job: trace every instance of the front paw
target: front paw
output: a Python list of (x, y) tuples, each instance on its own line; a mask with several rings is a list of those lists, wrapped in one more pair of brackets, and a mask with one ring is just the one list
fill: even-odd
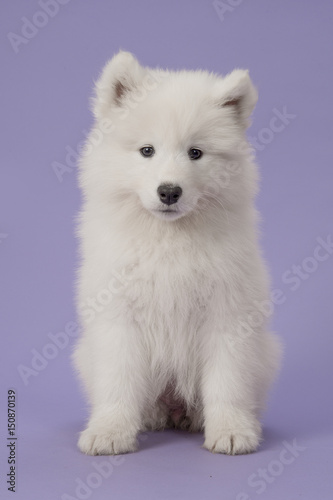
[(86, 430), (81, 433), (78, 443), (78, 446), (81, 452), (90, 455), (114, 455), (137, 451), (137, 441), (135, 436), (117, 433), (106, 433), (105, 430), (101, 432), (94, 431), (88, 427)]
[(259, 425), (258, 428), (238, 429), (227, 429), (220, 431), (214, 436), (206, 437), (205, 441), (203, 446), (213, 453), (221, 453), (230, 455), (245, 454), (253, 452), (258, 449), (261, 439), (261, 433)]

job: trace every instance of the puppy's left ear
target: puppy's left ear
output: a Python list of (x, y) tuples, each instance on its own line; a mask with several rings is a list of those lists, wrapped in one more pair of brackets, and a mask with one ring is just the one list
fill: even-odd
[(257, 91), (254, 86), (250, 78), (249, 73), (247, 70), (236, 69), (224, 77), (220, 83), (219, 81), (218, 100), (219, 107), (232, 110), (235, 114), (241, 125), (245, 130), (250, 124), (250, 117), (256, 104), (258, 97)]

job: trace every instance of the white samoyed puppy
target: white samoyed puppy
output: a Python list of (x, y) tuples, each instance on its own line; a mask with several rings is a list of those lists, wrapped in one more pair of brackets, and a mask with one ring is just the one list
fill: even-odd
[(93, 105), (95, 123), (81, 157), (79, 179), (84, 198), (78, 226), (82, 260), (79, 272), (77, 300), (82, 332), (74, 353), (74, 363), (85, 388), (91, 408), (91, 415), (86, 429), (81, 433), (78, 446), (86, 454), (120, 454), (136, 450), (138, 432), (172, 426), (193, 431), (204, 431), (204, 447), (213, 452), (232, 454), (248, 453), (257, 449), (261, 439), (260, 415), (269, 386), (279, 365), (280, 353), (279, 342), (267, 327), (269, 297), (268, 278), (258, 245), (257, 214), (253, 204), (259, 176), (245, 135), (249, 119), (257, 100), (257, 93), (246, 70), (236, 69), (224, 77), (203, 71), (169, 71), (142, 67), (131, 53), (119, 52), (106, 65), (97, 83)]

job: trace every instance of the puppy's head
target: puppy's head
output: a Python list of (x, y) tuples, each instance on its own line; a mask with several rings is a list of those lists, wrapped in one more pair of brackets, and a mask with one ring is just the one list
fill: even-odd
[[(158, 69), (154, 70), (142, 67), (130, 53), (120, 51), (105, 67), (97, 83), (93, 106), (96, 122), (93, 134), (102, 138), (86, 163), (87, 177), (95, 178), (95, 190), (101, 189), (105, 195), (117, 194), (155, 217), (171, 221), (195, 212), (206, 212), (211, 207), (227, 208), (230, 204), (241, 203), (253, 190), (255, 174), (250, 164), (247, 172), (244, 166), (249, 156), (245, 132), (258, 96), (246, 70), (235, 70), (223, 78), (203, 71), (187, 71), (171, 72)], [(89, 183), (83, 182), (87, 190)]]

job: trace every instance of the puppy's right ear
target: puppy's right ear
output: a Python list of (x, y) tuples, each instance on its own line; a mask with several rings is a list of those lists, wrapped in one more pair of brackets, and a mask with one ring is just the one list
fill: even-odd
[(130, 52), (120, 51), (106, 64), (98, 80), (95, 85), (95, 96), (93, 99), (93, 112), (97, 120), (107, 117), (111, 108), (121, 106), (127, 95), (133, 90), (139, 86), (145, 74), (145, 70)]

